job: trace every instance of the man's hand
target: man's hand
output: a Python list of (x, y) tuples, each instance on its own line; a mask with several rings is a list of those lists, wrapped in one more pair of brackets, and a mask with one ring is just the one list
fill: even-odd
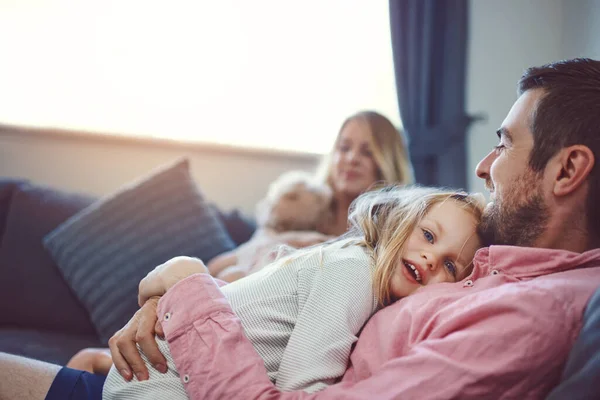
[(132, 370), (139, 381), (148, 379), (148, 371), (138, 349), (137, 343), (152, 365), (159, 371), (163, 373), (167, 371), (167, 363), (155, 340), (155, 334), (161, 337), (165, 335), (156, 314), (159, 297), (153, 297), (148, 299), (125, 326), (114, 334), (108, 342), (112, 359), (116, 368), (123, 377), (128, 381), (132, 379)]
[(163, 337), (164, 333), (156, 315), (158, 302), (161, 296), (177, 282), (191, 275), (198, 273), (208, 273), (207, 268), (201, 260), (189, 257), (175, 257), (151, 271), (140, 283), (139, 288), (138, 302), (141, 307), (124, 327), (113, 335), (109, 341), (110, 352), (115, 366), (121, 375), (128, 381), (132, 379), (134, 373), (139, 381), (148, 379), (148, 371), (140, 354), (140, 350), (144, 353), (152, 365), (159, 371), (163, 373), (167, 371), (167, 364), (166, 360), (160, 351), (155, 340), (155, 335)]
[(82, 370), (96, 374), (107, 375), (113, 363), (108, 349), (96, 348), (87, 348), (80, 351), (70, 359), (66, 366), (70, 368)]
[(209, 273), (207, 268), (201, 260), (189, 257), (182, 256), (176, 257), (158, 266), (152, 271), (140, 282), (139, 287), (138, 302), (140, 307), (146, 302), (148, 298), (155, 296), (162, 296), (169, 289), (178, 282), (186, 278), (191, 275), (198, 273)]

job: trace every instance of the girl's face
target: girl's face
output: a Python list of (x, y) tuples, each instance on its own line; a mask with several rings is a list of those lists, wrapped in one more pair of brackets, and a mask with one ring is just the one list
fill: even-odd
[(333, 167), (331, 173), (332, 182), (335, 193), (343, 195), (353, 199), (368, 189), (374, 183), (378, 180), (378, 168), (372, 156), (371, 141), (371, 133), (368, 124), (360, 118), (356, 118), (349, 121), (340, 133), (336, 143), (333, 155)]
[(464, 209), (462, 203), (455, 200), (450, 199), (442, 203), (433, 206), (412, 232), (405, 245), (403, 253), (397, 262), (396, 269), (391, 281), (391, 293), (393, 298), (397, 299), (410, 295), (420, 287), (426, 285), (443, 282), (456, 282), (464, 278), (476, 251), (482, 246), (476, 233), (477, 220), (470, 212)]

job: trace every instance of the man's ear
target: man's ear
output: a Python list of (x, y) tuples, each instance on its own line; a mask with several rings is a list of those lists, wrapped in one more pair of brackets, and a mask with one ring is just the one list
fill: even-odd
[(556, 196), (565, 196), (575, 191), (584, 183), (593, 167), (595, 162), (595, 158), (593, 153), (589, 147), (582, 145), (573, 145), (562, 149), (557, 155), (555, 159), (556, 165), (556, 172), (553, 191)]

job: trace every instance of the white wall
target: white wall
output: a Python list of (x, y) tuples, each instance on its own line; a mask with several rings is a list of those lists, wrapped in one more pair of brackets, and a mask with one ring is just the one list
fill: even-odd
[(468, 62), (467, 97), (467, 109), (469, 113), (483, 113), (487, 115), (487, 120), (472, 127), (469, 134), (469, 156), (468, 164), (469, 188), (473, 191), (485, 191), (483, 181), (475, 176), (474, 170), (480, 159), (486, 155), (497, 142), (496, 132), (516, 98), (516, 85), (519, 78), (527, 67), (538, 65), (558, 60), (562, 56), (561, 48), (563, 24), (563, 0), (471, 0), (470, 19), (470, 46)]
[(596, 59), (600, 59), (600, 0), (576, 0), (576, 1), (564, 1), (564, 32), (562, 45), (565, 58), (584, 57), (590, 57)]
[(469, 113), (485, 113), (488, 121), (474, 125), (469, 132), (469, 188), (473, 191), (484, 191), (483, 181), (475, 176), (474, 170), (480, 159), (486, 155), (497, 142), (495, 134), (516, 98), (516, 83), (526, 68), (562, 59), (586, 56), (600, 60), (600, 0), (471, 0), (470, 15), (470, 44), (468, 64), (467, 108)]
[(215, 202), (225, 209), (240, 208), (248, 214), (253, 214), (255, 205), (265, 194), (268, 184), (284, 171), (293, 169), (314, 170), (319, 157), (312, 155), (297, 155), (269, 152), (234, 150), (218, 146), (199, 146), (171, 145), (155, 141), (125, 141), (121, 138), (96, 138), (88, 136), (79, 137), (18, 132), (8, 133), (0, 128), (0, 176), (21, 177), (62, 189), (98, 195), (109, 194), (121, 186), (142, 176), (154, 168), (183, 156), (190, 157), (192, 173), (199, 187), (208, 199)]

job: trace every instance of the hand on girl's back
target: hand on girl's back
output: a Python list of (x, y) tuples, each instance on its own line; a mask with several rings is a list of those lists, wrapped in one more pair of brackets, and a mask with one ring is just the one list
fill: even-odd
[(160, 351), (154, 335), (164, 338), (164, 332), (157, 317), (157, 308), (159, 297), (152, 297), (146, 301), (143, 305), (134, 315), (127, 324), (113, 335), (108, 342), (110, 349), (112, 360), (116, 368), (126, 381), (132, 380), (133, 374), (141, 381), (148, 379), (149, 375), (148, 371), (138, 349), (137, 344), (146, 356), (152, 365), (159, 371), (163, 373), (167, 371), (166, 360)]

